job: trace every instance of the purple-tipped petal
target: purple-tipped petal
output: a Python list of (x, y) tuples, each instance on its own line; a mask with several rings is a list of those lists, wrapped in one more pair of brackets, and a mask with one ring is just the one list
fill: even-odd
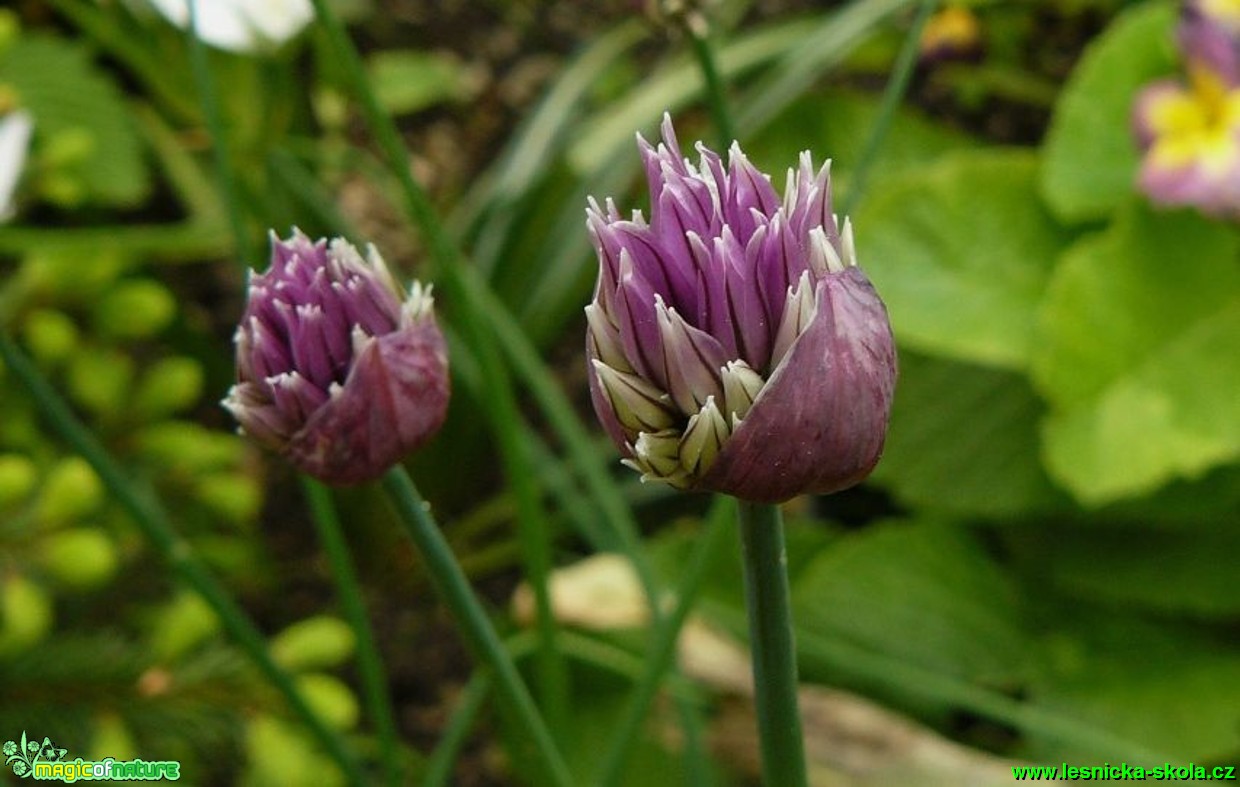
[(666, 389), (667, 384), (655, 303), (656, 291), (645, 278), (634, 272), (627, 250), (623, 253), (621, 264), (621, 275), (615, 301), (615, 317), (625, 355), (631, 365), (643, 376), (653, 381), (661, 388)]
[(667, 308), (660, 297), (656, 296), (656, 309), (665, 359), (669, 393), (674, 402), (684, 411), (697, 410), (710, 396), (721, 397), (722, 391), (718, 371), (727, 361), (723, 348), (713, 337), (687, 324), (675, 310)]

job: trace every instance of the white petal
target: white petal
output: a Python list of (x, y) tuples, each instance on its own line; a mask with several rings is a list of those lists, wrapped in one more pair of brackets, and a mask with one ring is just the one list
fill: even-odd
[(8, 220), (14, 214), (13, 196), (25, 163), (29, 140), (33, 129), (33, 119), (28, 112), (19, 110), (7, 114), (0, 121), (0, 222)]
[[(258, 51), (270, 45), (279, 45), (301, 31), (313, 18), (313, 8), (308, 0), (196, 0), (196, 31), (201, 40), (215, 47), (241, 52)], [(183, 30), (189, 26), (189, 0), (148, 0), (164, 17)]]

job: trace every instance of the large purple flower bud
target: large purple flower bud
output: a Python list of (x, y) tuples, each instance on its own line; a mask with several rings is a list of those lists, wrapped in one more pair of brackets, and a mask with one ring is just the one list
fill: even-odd
[(414, 281), (406, 297), (372, 245), (365, 259), (344, 239), (312, 241), (297, 230), (283, 242), (272, 235), (272, 261), (266, 274), (251, 274), (246, 308), (236, 334), (238, 380), (222, 404), (238, 419), (244, 432), (266, 446), (285, 455), (299, 469), (328, 483), (345, 484), (373, 480), (436, 432), (444, 420), (449, 396), (446, 348), (434, 316), (430, 289)]
[(885, 307), (856, 261), (851, 224), (832, 214), (828, 163), (815, 173), (809, 152), (802, 154), (798, 171), (790, 170), (783, 200), (734, 143), (726, 169), (720, 157), (699, 142), (700, 165), (683, 158), (669, 117), (664, 117), (662, 143), (656, 148), (638, 136), (651, 192), (651, 220), (647, 224), (639, 210), (625, 220), (609, 200), (605, 210), (591, 199), (587, 223), (601, 265), (594, 300), (587, 308), (589, 377), (595, 412), (629, 464), (648, 480), (662, 480), (678, 488), (722, 491), (751, 501), (778, 502), (803, 493), (827, 493), (849, 487), (866, 477), (877, 462), (885, 439), (896, 374), (895, 348)]

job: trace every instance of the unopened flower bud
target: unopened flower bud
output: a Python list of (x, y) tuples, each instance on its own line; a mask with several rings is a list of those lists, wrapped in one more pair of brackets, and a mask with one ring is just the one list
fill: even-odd
[(238, 380), (223, 402), (253, 439), (285, 455), (300, 470), (332, 484), (358, 483), (376, 478), (437, 431), (445, 417), (449, 394), (446, 347), (435, 320), (430, 289), (415, 282), (407, 295), (400, 290), (377, 251), (371, 246), (365, 259), (343, 239), (313, 241), (297, 231), (286, 241), (273, 238), (272, 264), (266, 273), (251, 275), (246, 309), (236, 335)]
[(664, 119), (662, 143), (657, 148), (638, 137), (652, 196), (650, 223), (638, 211), (626, 220), (612, 203), (589, 202), (588, 227), (601, 265), (594, 301), (587, 307), (589, 374), (593, 402), (604, 428), (644, 480), (661, 480), (679, 488), (721, 491), (751, 501), (778, 502), (803, 493), (827, 493), (853, 485), (867, 476), (880, 457), (888, 422), (896, 373), (895, 349), (885, 307), (857, 264), (851, 224), (832, 213), (828, 165), (815, 172), (809, 153), (804, 153), (782, 199), (734, 143), (726, 166), (719, 155), (699, 144), (700, 165), (682, 157), (669, 117)]

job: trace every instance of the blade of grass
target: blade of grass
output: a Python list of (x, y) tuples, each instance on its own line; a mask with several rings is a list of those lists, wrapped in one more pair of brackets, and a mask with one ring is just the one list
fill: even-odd
[(428, 503), (423, 499), (404, 468), (398, 465), (383, 477), (382, 484), (406, 532), (417, 547), (440, 594), (460, 626), (475, 657), (489, 667), (495, 677), (497, 689), (513, 714), (521, 723), (542, 763), (550, 783), (562, 787), (571, 787), (572, 779), (552, 736), (511, 659), (430, 512)]
[(256, 667), (284, 697), (292, 711), (299, 717), (353, 785), (368, 784), (358, 762), (339, 736), (308, 705), (291, 677), (270, 655), (265, 638), (239, 605), (199, 559), (190, 544), (177, 533), (153, 495), (141, 492), (93, 435), (73, 414), (61, 397), (6, 334), (0, 332), (0, 354), (6, 367), (27, 390), (36, 406), (56, 433), (90, 464), (112, 497), (130, 514), (148, 542), (170, 565), (175, 573), (210, 606), (233, 639)]
[(470, 190), (476, 197), (466, 200), (466, 205), (490, 202), (503, 204), (522, 198), (552, 162), (562, 143), (571, 134), (571, 126), (596, 83), (615, 62), (622, 55), (645, 36), (646, 26), (638, 20), (629, 20), (607, 31), (593, 41), (562, 70), (552, 86), (528, 118), (519, 126), (504, 152), (486, 174)]
[(614, 734), (595, 783), (599, 787), (611, 787), (620, 783), (628, 758), (637, 739), (641, 724), (646, 717), (664, 677), (673, 669), (677, 643), (681, 629), (695, 602), (707, 570), (714, 562), (728, 535), (735, 515), (734, 500), (720, 495), (714, 502), (704, 524), (704, 530), (689, 557), (676, 591), (676, 603), (671, 612), (657, 624), (652, 643), (644, 661), (643, 672), (627, 704)]
[(938, 0), (921, 0), (916, 16), (906, 36), (881, 100), (879, 110), (861, 153), (852, 171), (849, 190), (839, 207), (839, 215), (847, 216), (856, 205), (864, 192), (870, 168), (889, 130), (896, 111), (905, 95), (920, 51), (921, 35), (927, 21), (938, 5)]
[(842, 62), (864, 42), (884, 19), (912, 5), (917, 0), (856, 0), (840, 10), (831, 13), (796, 46), (784, 51), (782, 58), (770, 69), (770, 76), (757, 82), (736, 105), (740, 108), (736, 118), (738, 129), (744, 134), (753, 132), (771, 120), (794, 100), (804, 94), (822, 74)]
[(686, 17), (686, 22), (682, 27), (689, 41), (705, 86), (705, 97), (718, 133), (721, 150), (726, 150), (736, 139), (733, 121), (728, 105), (726, 87), (720, 74), (713, 47), (708, 37), (709, 33), (690, 23)]
[(314, 525), (331, 569), (333, 579), (345, 617), (352, 629), (357, 643), (357, 658), (363, 693), (379, 740), (380, 758), (384, 768), (387, 783), (393, 787), (401, 783), (396, 727), (386, 674), (366, 611), (363, 595), (329, 490), (319, 482), (303, 475), (301, 481)]
[(442, 731), (440, 739), (429, 759), (421, 783), (423, 787), (448, 787), (452, 776), (452, 769), (492, 687), (493, 679), (488, 671), (478, 671), (473, 674), (460, 695), (456, 707)]
[(577, 417), (573, 406), (516, 320), (472, 268), (465, 268), (459, 274), (465, 289), (492, 321), (496, 335), (514, 369), (521, 377), (556, 435), (564, 445), (573, 467), (577, 469), (624, 553), (633, 561), (643, 585), (653, 603), (654, 581), (640, 548), (640, 532), (623, 495), (609, 475), (603, 458), (582, 422)]
[(197, 33), (197, 13), (199, 0), (188, 0), (189, 24), (186, 33), (193, 75), (207, 128), (210, 134), (219, 186), (234, 238), (235, 248), (238, 263), (244, 267), (257, 262), (259, 258), (254, 253), (255, 249), (246, 230), (231, 162), (231, 146), (224, 128), (219, 106), (219, 102), (209, 64), (206, 44)]
[(395, 125), (373, 90), (358, 53), (327, 0), (312, 0), (317, 16), (375, 136), (400, 185), (408, 214), (420, 231), (431, 252), (431, 269), (460, 313), (457, 322), (478, 363), (485, 393), (479, 400), (486, 412), (498, 442), (501, 461), (517, 505), (518, 523), (529, 581), (534, 590), (541, 644), (539, 659), (539, 687), (545, 706), (555, 729), (567, 723), (568, 690), (567, 673), (556, 644), (556, 625), (552, 613), (548, 587), (551, 564), (550, 544), (535, 478), (528, 465), (519, 427), (522, 421), (515, 394), (504, 360), (497, 350), (489, 321), (465, 291), (460, 274), (464, 267), (460, 252), (440, 221), (431, 200), (413, 178), (407, 155)]

